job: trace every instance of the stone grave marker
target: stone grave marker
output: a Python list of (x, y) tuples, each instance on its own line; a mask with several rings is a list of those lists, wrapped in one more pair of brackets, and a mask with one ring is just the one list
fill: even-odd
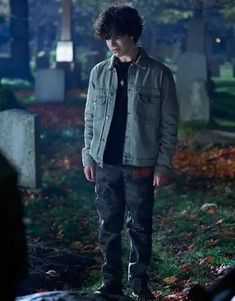
[(36, 97), (37, 102), (44, 103), (59, 103), (64, 102), (65, 96), (65, 79), (64, 70), (54, 69), (42, 69), (36, 71), (35, 81)]
[(209, 122), (209, 100), (206, 89), (207, 73), (206, 59), (205, 55), (199, 53), (193, 52), (186, 52), (179, 57), (178, 64), (176, 79), (177, 95), (178, 95), (180, 114), (180, 121), (183, 122), (196, 121)]
[(233, 78), (234, 76), (234, 68), (233, 64), (227, 61), (228, 62), (225, 62), (222, 66), (221, 64), (219, 68), (220, 72), (220, 77), (229, 78)]
[(193, 81), (191, 87), (190, 101), (191, 107), (191, 113), (189, 116), (190, 120), (196, 120), (201, 121), (207, 123), (209, 120), (209, 113), (210, 109), (209, 104), (209, 99), (207, 95), (205, 85), (205, 81), (199, 79)]
[(39, 143), (39, 116), (19, 109), (13, 109), (0, 112), (0, 150), (17, 170), (19, 175), (19, 185), (26, 187), (32, 188), (36, 188), (40, 186), (41, 178), (40, 172)]

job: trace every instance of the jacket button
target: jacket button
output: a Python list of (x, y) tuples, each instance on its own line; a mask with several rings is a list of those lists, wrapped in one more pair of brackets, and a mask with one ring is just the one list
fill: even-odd
[(107, 114), (106, 119), (109, 119), (109, 116)]

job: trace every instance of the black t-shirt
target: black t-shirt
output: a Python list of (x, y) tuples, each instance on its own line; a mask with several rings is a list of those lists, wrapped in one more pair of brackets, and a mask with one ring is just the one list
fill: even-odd
[(127, 116), (127, 82), (128, 72), (131, 62), (122, 62), (118, 61), (115, 66), (117, 73), (118, 81), (118, 85), (116, 95), (115, 105), (113, 117), (111, 124), (110, 131), (108, 137), (103, 159), (106, 164), (118, 165), (122, 165), (123, 149), (125, 136)]

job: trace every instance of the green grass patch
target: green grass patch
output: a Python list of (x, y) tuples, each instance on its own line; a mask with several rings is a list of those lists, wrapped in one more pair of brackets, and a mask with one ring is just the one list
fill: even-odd
[(24, 199), (25, 207), (25, 216), (29, 219), (30, 223), (27, 227), (27, 232), (30, 237), (39, 239), (47, 244), (54, 246), (65, 246), (74, 242), (82, 239), (86, 244), (94, 242), (94, 239), (97, 234), (97, 221), (96, 212), (91, 194), (89, 190), (85, 188), (75, 191), (71, 191), (64, 187), (51, 186), (47, 186), (47, 188)]
[(178, 126), (178, 135), (183, 138), (188, 136), (200, 130), (202, 130), (208, 128), (208, 125), (205, 123), (197, 121), (191, 121), (193, 122), (188, 122), (180, 123)]
[[(235, 254), (235, 248), (234, 231), (235, 221), (233, 209), (234, 199), (232, 195), (224, 193), (222, 197), (220, 194), (211, 192), (205, 193), (198, 192), (190, 193), (190, 189), (185, 195), (169, 194), (164, 187), (163, 191), (160, 190), (156, 197), (156, 201), (154, 209), (155, 218), (154, 225), (153, 262), (151, 268), (151, 274), (156, 275), (158, 282), (157, 287), (165, 277), (175, 276), (178, 279), (190, 279), (193, 281), (205, 281), (205, 279), (213, 279), (213, 270), (220, 266), (233, 266), (235, 262), (233, 254)], [(218, 206), (214, 213), (202, 210), (202, 205), (206, 203), (214, 203)], [(183, 265), (187, 265), (190, 267), (188, 271), (181, 270)], [(159, 287), (154, 288), (159, 290)]]

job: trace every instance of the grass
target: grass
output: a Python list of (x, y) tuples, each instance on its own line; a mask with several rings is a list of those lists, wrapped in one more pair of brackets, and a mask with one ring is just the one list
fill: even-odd
[[(150, 274), (152, 289), (165, 295), (173, 292), (181, 281), (185, 286), (197, 282), (209, 282), (217, 277), (216, 271), (220, 268), (234, 265), (235, 246), (234, 241), (234, 227), (235, 221), (233, 211), (234, 191), (226, 192), (211, 191), (206, 193), (199, 191), (191, 193), (190, 188), (182, 193), (178, 193), (171, 186), (157, 190), (154, 209), (153, 240), (153, 251), (152, 262), (149, 270)], [(88, 245), (90, 251), (95, 249), (97, 242), (97, 216), (94, 204), (94, 193), (92, 188), (84, 186), (80, 183), (77, 188), (70, 189), (70, 177), (76, 176), (69, 175), (57, 185), (53, 186), (50, 180), (46, 191), (31, 196), (25, 207), (27, 216), (33, 221), (28, 227), (28, 235), (32, 238), (39, 238), (47, 245), (59, 247), (71, 247), (79, 241), (81, 253), (86, 251)], [(90, 279), (83, 284), (82, 291), (94, 291), (100, 285), (100, 271), (101, 255), (93, 254), (97, 259), (97, 265), (88, 271)], [(126, 286), (126, 293), (130, 293), (130, 288), (127, 284), (127, 273), (129, 242), (127, 234), (125, 233), (123, 243), (124, 265), (125, 269), (124, 282)], [(201, 209), (203, 203), (213, 203), (217, 204), (217, 209), (213, 214)], [(169, 277), (175, 277), (173, 283), (166, 285), (165, 280)], [(189, 267), (184, 271), (184, 266)]]
[[(154, 246), (154, 255), (157, 259), (153, 265), (151, 271), (153, 275), (158, 275), (158, 281), (165, 277), (176, 276), (177, 279), (191, 279), (192, 282), (197, 281), (207, 281), (216, 277), (216, 274), (212, 272), (222, 265), (227, 266), (233, 266), (235, 262), (234, 258), (235, 250), (235, 236), (234, 229), (235, 221), (233, 209), (234, 196), (230, 195), (224, 195), (223, 198), (215, 192), (201, 193), (200, 191), (192, 193), (189, 190), (187, 194), (170, 196), (163, 191), (160, 192), (155, 205), (154, 211), (157, 216), (155, 223)], [(217, 209), (213, 214), (206, 211), (202, 211), (201, 207), (205, 203), (216, 203)], [(191, 268), (185, 272), (182, 271), (182, 266), (186, 264)]]
[(205, 129), (209, 127), (208, 125), (202, 122), (196, 121), (191, 121), (193, 122), (188, 122), (180, 123), (178, 126), (178, 133), (179, 137), (186, 137), (200, 130)]
[(96, 219), (96, 214), (89, 191), (85, 190), (75, 191), (66, 191), (66, 189), (50, 186), (48, 186), (46, 190), (42, 190), (42, 192), (30, 196), (30, 201), (25, 203), (25, 214), (29, 219), (31, 221), (28, 226), (28, 234), (32, 239), (36, 238), (51, 246), (66, 246), (82, 239), (85, 243), (93, 242), (94, 236), (93, 234), (96, 229), (97, 220)]

